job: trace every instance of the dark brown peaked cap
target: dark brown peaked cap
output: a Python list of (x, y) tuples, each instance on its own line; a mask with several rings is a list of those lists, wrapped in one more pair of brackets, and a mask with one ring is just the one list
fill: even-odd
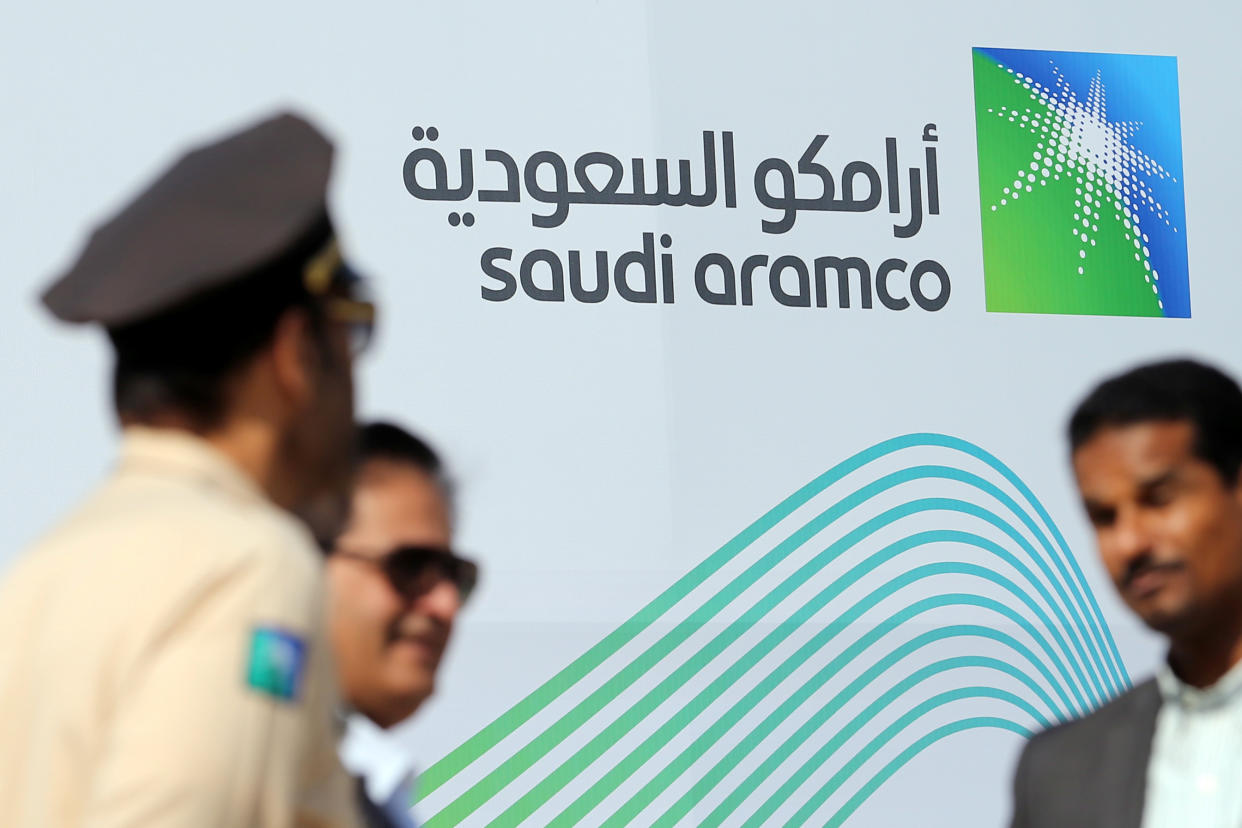
[(323, 224), (326, 216), (326, 195), (334, 147), (314, 126), (294, 114), (281, 114), (184, 155), (121, 212), (95, 230), (75, 264), (42, 295), (43, 302), (56, 317), (69, 322), (96, 322), (110, 328), (152, 318), (198, 295), (242, 278), (275, 258)]

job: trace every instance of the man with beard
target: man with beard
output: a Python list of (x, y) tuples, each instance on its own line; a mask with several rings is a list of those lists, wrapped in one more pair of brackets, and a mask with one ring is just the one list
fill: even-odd
[(1150, 628), (1168, 638), (1168, 657), (1155, 676), (1086, 717), (1036, 736), (1025, 749), (1015, 777), (1014, 824), (1017, 828), (1095, 826), (1106, 828), (1217, 827), (1242, 825), (1242, 580), (1242, 392), (1232, 380), (1213, 368), (1189, 360), (1146, 365), (1104, 382), (1081, 403), (1070, 421), (1069, 434), (1074, 474), (1105, 566), (1125, 602)]

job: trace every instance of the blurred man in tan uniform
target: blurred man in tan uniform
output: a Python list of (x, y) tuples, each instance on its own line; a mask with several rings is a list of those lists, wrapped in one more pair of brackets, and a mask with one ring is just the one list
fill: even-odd
[(56, 317), (105, 326), (116, 352), (115, 398), (124, 433), (117, 467), (91, 497), (14, 566), (0, 586), (0, 827), (7, 828), (247, 827), (354, 826), (353, 788), (334, 758), (334, 669), (324, 633), (321, 561), (307, 529), (288, 514), (313, 502), (339, 504), (347, 494), (352, 428), (351, 335), (366, 335), (374, 308), (357, 298), (358, 278), (341, 262), (325, 207), (332, 146), (306, 122), (286, 114), (186, 155), (92, 237), (74, 267), (45, 294), (44, 301)]

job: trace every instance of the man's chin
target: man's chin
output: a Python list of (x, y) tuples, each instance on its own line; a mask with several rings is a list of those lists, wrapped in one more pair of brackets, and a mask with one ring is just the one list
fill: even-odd
[(432, 694), (432, 687), (420, 687), (416, 690), (403, 692), (394, 706), (396, 710), (399, 721), (403, 721), (413, 716), (422, 705)]
[(434, 689), (434, 677), (423, 673), (412, 675), (402, 672), (387, 674), (381, 683), (372, 685), (370, 693), (367, 697), (367, 704), (358, 703), (358, 710), (384, 729), (396, 726), (413, 715), (432, 693)]
[(435, 689), (435, 680), (434, 673), (422, 670), (414, 671), (404, 670), (390, 674), (392, 679), (387, 684), (387, 688), (389, 697), (400, 702), (402, 707), (416, 708), (432, 695)]
[(1171, 638), (1176, 638), (1194, 630), (1197, 615), (1188, 608), (1182, 605), (1172, 606), (1163, 606), (1158, 604), (1134, 609), (1147, 627), (1156, 632)]
[(383, 702), (365, 708), (359, 707), (360, 711), (383, 729), (389, 729), (398, 725), (412, 717), (430, 693), (421, 693), (414, 694), (387, 694), (377, 700)]
[(397, 660), (411, 670), (426, 671), (429, 675), (433, 675), (443, 653), (443, 649), (429, 642), (416, 638), (397, 638), (389, 643), (389, 655)]

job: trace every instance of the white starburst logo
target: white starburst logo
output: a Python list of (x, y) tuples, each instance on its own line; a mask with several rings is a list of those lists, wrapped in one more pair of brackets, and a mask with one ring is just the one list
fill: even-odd
[(1130, 140), (1142, 127), (1142, 121), (1109, 121), (1105, 88), (1098, 70), (1091, 82), (1085, 102), (1080, 99), (1053, 60), (1049, 60), (1056, 80), (1054, 90), (1009, 67), (1014, 83), (1027, 90), (1034, 106), (1021, 111), (1010, 107), (988, 108), (988, 112), (1017, 125), (1036, 139), (1030, 162), (1015, 172), (1015, 177), (990, 207), (995, 212), (1052, 181), (1073, 177), (1075, 184), (1075, 211), (1069, 228), (1079, 243), (1078, 275), (1087, 276), (1091, 250), (1096, 246), (1105, 210), (1121, 225), (1127, 242), (1133, 244), (1135, 260), (1143, 266), (1145, 278), (1163, 310), (1164, 304), (1159, 287), (1159, 273), (1151, 265), (1148, 234), (1143, 231), (1144, 222), (1162, 221), (1178, 233), (1163, 205), (1156, 199), (1151, 184), (1152, 180), (1178, 180), (1160, 164), (1134, 145)]

